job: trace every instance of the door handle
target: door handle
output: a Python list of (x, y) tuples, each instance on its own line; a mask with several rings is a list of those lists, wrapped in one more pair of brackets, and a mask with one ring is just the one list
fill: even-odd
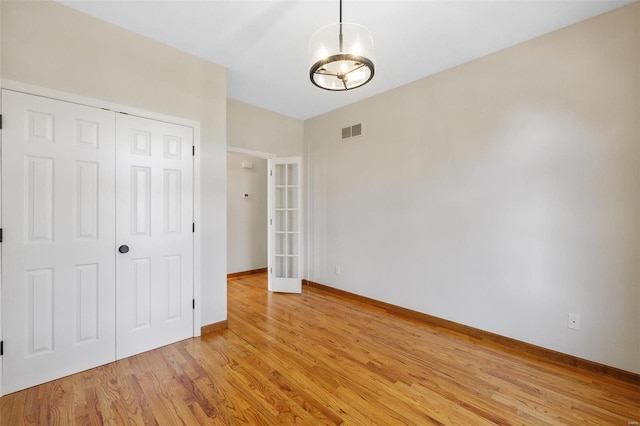
[(120, 253), (124, 254), (128, 252), (129, 250), (129, 249), (128, 245), (121, 245), (118, 250)]

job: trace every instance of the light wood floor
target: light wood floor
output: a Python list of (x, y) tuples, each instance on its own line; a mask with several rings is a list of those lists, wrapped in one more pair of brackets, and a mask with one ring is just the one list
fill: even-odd
[(0, 398), (0, 420), (3, 425), (38, 424), (42, 425), (155, 424), (165, 425), (226, 424), (277, 425), (300, 424), (397, 425), (473, 425), (496, 424), (523, 425), (629, 425), (640, 420), (640, 387), (611, 378), (538, 361), (525, 355), (405, 319), (306, 287), (302, 295), (267, 294), (265, 274), (229, 279), (229, 329), (201, 338), (191, 339)]

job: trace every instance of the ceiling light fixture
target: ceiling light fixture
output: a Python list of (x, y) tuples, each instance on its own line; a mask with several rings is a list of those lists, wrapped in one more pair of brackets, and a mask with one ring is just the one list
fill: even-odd
[(342, 22), (342, 0), (340, 0), (340, 19), (338, 24), (331, 24), (320, 29), (312, 36), (309, 46), (312, 62), (309, 74), (311, 82), (318, 87), (332, 91), (341, 91), (353, 89), (364, 85), (373, 78), (375, 69), (373, 58), (373, 40), (367, 28), (361, 25)]

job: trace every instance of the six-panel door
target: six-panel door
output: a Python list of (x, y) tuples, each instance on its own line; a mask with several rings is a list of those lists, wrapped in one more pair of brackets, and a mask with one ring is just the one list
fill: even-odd
[[(193, 336), (192, 283), (192, 129), (65, 102), (3, 90), (2, 191), (2, 218), (4, 233), (2, 257), (3, 394), (15, 391), (189, 337)], [(119, 245), (129, 245), (128, 253), (118, 252)]]
[(2, 217), (4, 239), (2, 245), (2, 303), (4, 352), (3, 361), (3, 393), (11, 392), (112, 361), (115, 357), (115, 257), (113, 253), (113, 239), (115, 226), (114, 165), (114, 113), (102, 110), (3, 90), (2, 95), (3, 110), (2, 171)]
[(117, 325), (117, 359), (122, 358), (193, 336), (193, 277), (192, 151), (193, 137), (191, 128), (120, 114), (117, 117), (117, 139), (116, 183), (117, 189), (116, 246), (128, 246), (129, 251), (125, 253), (118, 252), (116, 260), (117, 304), (118, 308)]

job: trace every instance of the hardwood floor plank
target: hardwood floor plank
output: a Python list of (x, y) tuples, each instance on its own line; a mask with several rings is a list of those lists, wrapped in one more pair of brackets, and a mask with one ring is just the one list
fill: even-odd
[(2, 419), (23, 419), (23, 424), (32, 424), (36, 420), (32, 415), (31, 407), (33, 407), (31, 401), (37, 397), (37, 392), (33, 392), (29, 393), (25, 392), (17, 392), (15, 398), (0, 398), (0, 420), (3, 425), (7, 423)]
[(640, 386), (608, 376), (544, 360), (513, 349), (388, 312), (384, 309), (307, 287), (299, 295), (267, 293), (265, 273), (228, 279), (228, 329), (177, 343), (0, 398), (0, 425), (143, 425), (205, 424), (210, 425), (283, 425), (294, 424), (327, 425), (413, 424), (428, 425), (624, 425), (640, 420)]
[(127, 378), (128, 384), (131, 390), (136, 397), (138, 404), (139, 412), (143, 422), (146, 425), (158, 425), (158, 422), (153, 414), (153, 406), (149, 402), (148, 398), (145, 394), (135, 374), (130, 374)]

